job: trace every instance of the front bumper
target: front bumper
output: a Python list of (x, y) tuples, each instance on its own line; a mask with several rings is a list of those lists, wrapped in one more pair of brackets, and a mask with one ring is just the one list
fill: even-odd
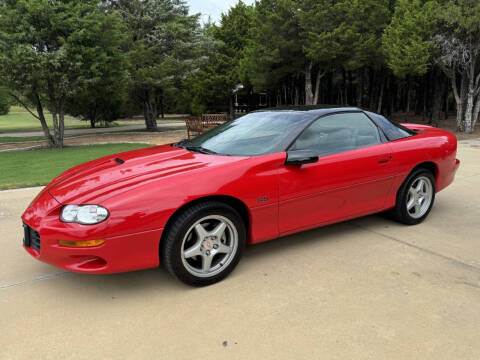
[[(60, 268), (72, 271), (86, 273), (115, 273), (150, 268), (159, 266), (159, 244), (163, 228), (159, 229), (123, 235), (105, 236), (108, 232), (108, 224), (102, 223), (102, 226), (90, 225), (68, 224), (60, 222), (58, 214), (61, 206), (45, 189), (34, 201), (22, 216), (23, 223), (39, 234), (40, 240), (39, 251), (36, 246), (23, 245), (26, 251), (39, 260)], [(96, 239), (105, 239), (104, 243), (100, 246), (84, 248), (78, 248), (59, 246), (57, 240), (83, 241)]]

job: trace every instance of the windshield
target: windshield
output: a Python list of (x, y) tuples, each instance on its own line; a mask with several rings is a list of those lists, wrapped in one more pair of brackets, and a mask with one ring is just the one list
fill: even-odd
[(292, 111), (284, 112), (270, 112), (266, 111), (262, 112), (251, 113), (239, 118), (223, 124), (191, 140), (182, 142), (174, 146), (180, 146), (189, 150), (212, 154), (246, 156), (263, 155), (277, 152), (284, 151), (288, 145), (288, 141), (302, 130), (300, 123), (312, 119), (313, 115), (302, 112), (296, 112)]

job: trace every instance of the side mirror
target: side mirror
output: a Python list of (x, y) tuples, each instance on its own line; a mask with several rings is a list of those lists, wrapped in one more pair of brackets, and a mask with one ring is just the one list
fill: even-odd
[(293, 150), (287, 152), (287, 158), (285, 162), (285, 165), (299, 165), (317, 162), (319, 158), (317, 154), (315, 152), (308, 150)]

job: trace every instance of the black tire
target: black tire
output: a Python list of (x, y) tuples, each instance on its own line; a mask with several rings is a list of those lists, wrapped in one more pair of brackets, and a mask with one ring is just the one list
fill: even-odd
[[(393, 219), (401, 223), (408, 225), (413, 225), (418, 224), (425, 220), (431, 210), (434, 203), (436, 190), (435, 185), (435, 179), (430, 170), (423, 168), (418, 168), (411, 172), (404, 182), (397, 193), (396, 202), (395, 207), (391, 210), (390, 214)], [(420, 217), (416, 218), (411, 215), (407, 208), (407, 199), (410, 188), (415, 181), (421, 177), (429, 179), (432, 187), (432, 192), (430, 205), (424, 214)]]
[[(245, 225), (241, 217), (235, 209), (225, 203), (214, 201), (207, 201), (205, 202), (196, 204), (188, 208), (176, 216), (162, 241), (160, 253), (160, 260), (163, 265), (170, 273), (181, 281), (189, 285), (196, 286), (203, 286), (212, 284), (220, 281), (230, 274), (238, 263), (243, 253), (246, 242), (246, 232)], [(190, 272), (184, 264), (183, 256), (183, 241), (192, 226), (198, 221), (209, 216), (220, 216), (228, 219), (235, 229), (238, 236), (236, 250), (232, 255), (227, 265), (219, 268), (219, 272), (211, 276), (205, 277), (196, 276)]]

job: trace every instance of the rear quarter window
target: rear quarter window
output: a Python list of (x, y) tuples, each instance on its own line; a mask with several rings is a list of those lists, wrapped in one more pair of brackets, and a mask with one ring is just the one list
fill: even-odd
[(393, 123), (384, 117), (380, 115), (370, 112), (366, 112), (369, 117), (372, 118), (383, 131), (389, 141), (392, 141), (400, 139), (410, 137), (416, 133), (400, 125)]

